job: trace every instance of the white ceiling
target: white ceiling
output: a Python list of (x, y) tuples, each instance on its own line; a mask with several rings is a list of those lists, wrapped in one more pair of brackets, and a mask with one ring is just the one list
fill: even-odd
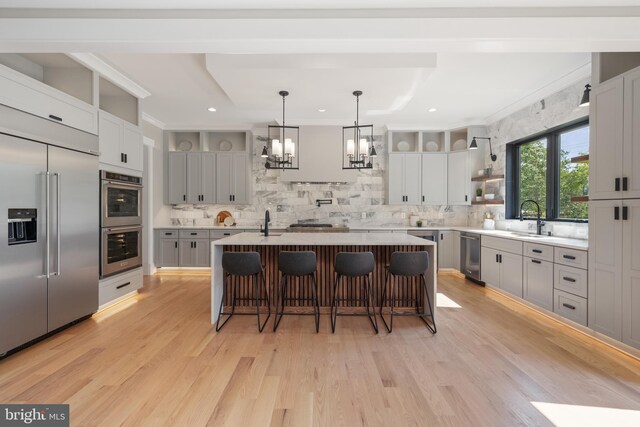
[[(585, 53), (506, 54), (484, 53), (443, 53), (425, 55), (383, 54), (350, 56), (338, 55), (215, 55), (193, 54), (105, 54), (101, 56), (153, 94), (142, 101), (144, 112), (172, 128), (244, 128), (281, 119), (281, 100), (277, 91), (286, 89), (291, 93), (287, 100), (287, 124), (332, 124), (348, 125), (355, 120), (355, 98), (350, 94), (354, 90), (364, 90), (360, 105), (360, 121), (397, 128), (412, 127), (443, 129), (464, 125), (485, 123), (588, 76), (590, 55)], [(211, 106), (218, 110), (214, 114), (206, 110)], [(437, 112), (429, 113), (428, 108), (437, 108)], [(322, 114), (318, 109), (328, 110)]]

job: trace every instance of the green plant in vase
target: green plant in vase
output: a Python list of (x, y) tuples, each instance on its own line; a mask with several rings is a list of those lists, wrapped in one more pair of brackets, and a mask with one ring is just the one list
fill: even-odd
[(417, 227), (422, 227), (423, 221), (421, 220), (417, 220), (416, 223)]
[(482, 200), (482, 196), (483, 192), (482, 187), (481, 189), (480, 187), (476, 189), (476, 199), (477, 201), (481, 201)]

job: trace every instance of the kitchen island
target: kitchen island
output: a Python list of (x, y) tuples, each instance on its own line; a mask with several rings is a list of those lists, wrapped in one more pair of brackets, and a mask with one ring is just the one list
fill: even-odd
[[(333, 267), (335, 256), (338, 252), (352, 251), (357, 252), (372, 251), (376, 261), (376, 266), (371, 278), (375, 304), (378, 308), (382, 298), (385, 276), (385, 266), (389, 264), (391, 254), (396, 251), (428, 251), (430, 259), (429, 268), (425, 273), (426, 287), (433, 305), (435, 319), (435, 297), (437, 290), (437, 245), (433, 242), (405, 234), (395, 233), (285, 233), (266, 237), (259, 233), (248, 232), (235, 235), (211, 242), (211, 322), (216, 323), (218, 316), (218, 311), (223, 295), (223, 285), (222, 254), (226, 251), (238, 252), (247, 251), (259, 252), (264, 266), (268, 292), (273, 309), (279, 292), (278, 287), (280, 276), (278, 269), (278, 252), (283, 251), (315, 251), (317, 258), (317, 281), (319, 302), (322, 311), (328, 312), (333, 296), (334, 271)], [(405, 285), (396, 287), (396, 306), (415, 309), (416, 300), (424, 313), (424, 295), (418, 295), (418, 280), (403, 278)], [(287, 294), (296, 298), (288, 304), (303, 311), (311, 307), (310, 295), (308, 283), (304, 282), (307, 278), (292, 279)], [(358, 279), (351, 279), (342, 283), (341, 296), (347, 299), (340, 304), (355, 312), (365, 309), (359, 292)], [(238, 297), (244, 299), (239, 307), (254, 307), (253, 290), (249, 278), (238, 278)], [(231, 304), (231, 293), (229, 287), (224, 294), (224, 306)], [(302, 280), (304, 286), (298, 286)]]

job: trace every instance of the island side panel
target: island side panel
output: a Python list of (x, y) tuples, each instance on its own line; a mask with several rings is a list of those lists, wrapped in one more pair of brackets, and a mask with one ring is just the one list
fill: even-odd
[[(328, 310), (333, 300), (333, 291), (334, 275), (333, 262), (337, 253), (343, 251), (372, 251), (376, 260), (376, 268), (372, 276), (375, 304), (378, 308), (382, 300), (382, 293), (385, 277), (385, 267), (389, 262), (391, 255), (394, 251), (411, 251), (426, 250), (430, 256), (430, 267), (425, 273), (428, 292), (435, 312), (437, 285), (436, 267), (437, 255), (435, 245), (413, 245), (373, 246), (363, 245), (352, 246), (304, 245), (214, 245), (212, 249), (212, 322), (216, 321), (222, 292), (223, 276), (221, 266), (222, 250), (239, 252), (256, 251), (260, 253), (265, 270), (267, 285), (272, 307), (275, 307), (276, 300), (279, 296), (279, 288), (278, 253), (283, 250), (301, 251), (310, 250), (315, 251), (318, 259), (318, 295), (321, 307)], [(288, 297), (294, 297), (294, 301), (288, 301), (287, 305), (293, 308), (300, 307), (300, 312), (311, 306), (311, 296), (308, 278), (295, 278), (288, 286)], [(357, 279), (350, 283), (344, 280), (339, 294), (350, 299), (340, 303), (344, 307), (351, 307), (358, 312), (363, 305), (360, 300), (362, 287)], [(420, 306), (424, 306), (424, 296), (417, 295), (418, 281), (408, 281), (410, 286), (397, 286), (397, 307), (408, 307), (411, 299), (418, 297)], [(253, 288), (249, 279), (241, 278), (238, 285), (239, 297), (251, 299), (247, 301), (241, 301), (239, 308), (255, 306), (253, 300)], [(231, 293), (228, 289), (224, 297), (226, 306), (230, 304)]]

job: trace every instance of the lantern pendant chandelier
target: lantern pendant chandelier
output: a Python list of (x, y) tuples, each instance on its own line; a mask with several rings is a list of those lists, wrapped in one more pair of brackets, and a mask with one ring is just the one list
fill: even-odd
[[(262, 149), (261, 157), (266, 159), (265, 164), (265, 168), (270, 169), (295, 170), (299, 170), (299, 153), (298, 149), (299, 137), (299, 127), (295, 126), (286, 126), (285, 119), (285, 99), (290, 93), (286, 91), (280, 91), (279, 94), (282, 98), (282, 126), (272, 125), (268, 125), (268, 134), (267, 143)], [(267, 146), (270, 145), (270, 153)]]
[(343, 162), (342, 169), (373, 169), (372, 161), (377, 155), (376, 151), (373, 145), (373, 125), (359, 125), (359, 97), (364, 93), (361, 91), (354, 91), (353, 94), (356, 98), (356, 120), (353, 126), (349, 126), (343, 127)]

